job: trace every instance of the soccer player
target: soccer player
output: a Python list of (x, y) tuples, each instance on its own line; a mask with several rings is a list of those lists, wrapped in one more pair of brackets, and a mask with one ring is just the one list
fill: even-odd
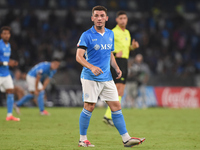
[(11, 28), (7, 26), (3, 26), (0, 31), (1, 35), (0, 46), (0, 87), (3, 92), (5, 91), (7, 96), (7, 114), (6, 121), (20, 121), (20, 119), (19, 118), (15, 118), (12, 114), (13, 107), (14, 101), (14, 88), (13, 81), (10, 74), (9, 70), (9, 66), (12, 67), (17, 66), (18, 64), (18, 62), (10, 59), (11, 51), (11, 47), (8, 41), (9, 41), (11, 35), (10, 30), (11, 32)]
[(80, 131), (80, 138), (78, 146), (83, 147), (94, 147), (87, 138), (87, 131), (92, 113), (94, 109), (97, 102), (98, 96), (99, 96), (101, 100), (106, 102), (109, 106), (111, 108), (113, 121), (115, 126), (119, 132), (122, 138), (123, 143), (125, 147), (131, 147), (139, 144), (143, 142), (146, 138), (138, 138), (130, 137), (127, 131), (123, 115), (121, 109), (121, 105), (118, 99), (117, 89), (112, 78), (110, 70), (110, 64), (115, 70), (117, 75), (117, 79), (121, 77), (122, 73), (117, 64), (115, 60), (114, 56), (112, 52), (114, 49), (114, 32), (106, 28), (105, 29), (105, 24), (108, 19), (107, 13), (107, 9), (102, 6), (95, 6), (92, 10), (92, 15), (91, 20), (94, 22), (94, 26), (93, 26), (82, 34), (78, 43), (77, 46), (76, 60), (84, 67), (81, 74), (81, 79), (83, 94), (84, 107), (80, 115), (79, 123)]
[[(117, 76), (115, 72), (114, 68), (111, 67), (111, 70), (113, 78), (117, 88), (118, 92), (119, 101), (121, 102), (121, 99), (124, 94), (124, 91), (127, 78), (128, 70), (127, 59), (128, 61), (130, 49), (131, 50), (133, 50), (139, 47), (139, 46), (138, 42), (133, 39), (131, 44), (131, 37), (129, 32), (126, 28), (127, 22), (128, 22), (128, 18), (126, 12), (124, 11), (119, 11), (118, 13), (117, 11), (116, 20), (117, 24), (115, 28), (113, 28), (114, 36), (114, 49), (115, 47), (114, 53), (113, 51), (117, 63), (122, 72), (122, 76), (120, 78), (116, 78)], [(108, 105), (108, 107), (104, 116), (103, 121), (104, 122), (109, 125), (112, 126), (114, 126), (112, 119), (110, 107)]]
[[(53, 61), (49, 62), (42, 62), (34, 66), (28, 73), (26, 77), (26, 80), (28, 84), (28, 90), (31, 92), (27, 95), (26, 95), (21, 99), (15, 103), (14, 107), (17, 113), (20, 114), (20, 112), (19, 107), (21, 106), (26, 102), (34, 98), (34, 94), (37, 98), (37, 100), (41, 116), (42, 115), (49, 115), (49, 112), (45, 110), (44, 109), (44, 91), (46, 88), (50, 80), (56, 72), (60, 64), (60, 60), (58, 59), (54, 59)], [(43, 85), (42, 83), (43, 81)]]

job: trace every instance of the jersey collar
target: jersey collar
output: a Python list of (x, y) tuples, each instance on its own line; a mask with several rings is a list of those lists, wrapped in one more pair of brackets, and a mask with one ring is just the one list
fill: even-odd
[(124, 32), (126, 29), (124, 31), (118, 26), (120, 25), (116, 25), (116, 27), (119, 31), (120, 30)]
[[(95, 29), (93, 25), (91, 28), (92, 33), (98, 33)], [(107, 30), (109, 29), (105, 28), (105, 32), (109, 31)]]

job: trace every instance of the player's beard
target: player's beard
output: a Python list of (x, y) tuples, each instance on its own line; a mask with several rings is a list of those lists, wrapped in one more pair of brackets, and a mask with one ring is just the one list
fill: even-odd
[(9, 41), (9, 39), (5, 39), (4, 37), (3, 41), (6, 43), (10, 42)]
[(103, 26), (97, 26), (95, 27), (99, 30), (101, 30)]

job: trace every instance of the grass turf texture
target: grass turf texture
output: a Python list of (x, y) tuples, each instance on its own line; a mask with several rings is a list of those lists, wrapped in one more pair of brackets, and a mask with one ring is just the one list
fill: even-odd
[[(78, 147), (79, 133), (79, 116), (82, 108), (46, 108), (51, 114), (51, 116), (40, 116), (37, 108), (21, 108), (22, 115), (20, 116), (21, 120), (20, 122), (5, 122), (6, 108), (0, 107), (0, 149), (3, 150), (77, 150), (81, 149), (110, 150), (117, 150), (124, 149), (121, 138), (116, 128), (110, 127), (104, 124), (102, 121), (103, 116), (105, 112), (105, 108), (96, 108), (93, 113), (88, 131), (88, 138), (95, 147), (93, 148), (88, 148)], [(200, 150), (200, 109), (174, 109), (152, 108), (143, 110), (137, 109), (123, 109), (123, 112), (129, 134), (136, 137), (146, 137), (146, 141), (141, 145), (133, 147), (133, 149), (144, 150)]]

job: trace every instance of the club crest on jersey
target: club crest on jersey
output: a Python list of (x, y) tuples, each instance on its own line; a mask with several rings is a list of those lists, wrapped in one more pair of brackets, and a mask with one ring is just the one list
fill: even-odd
[(125, 39), (126, 40), (128, 40), (127, 36)]
[(99, 50), (100, 48), (100, 47), (97, 43), (94, 47), (95, 50)]
[(109, 36), (109, 40), (112, 42), (113, 39), (110, 37)]

